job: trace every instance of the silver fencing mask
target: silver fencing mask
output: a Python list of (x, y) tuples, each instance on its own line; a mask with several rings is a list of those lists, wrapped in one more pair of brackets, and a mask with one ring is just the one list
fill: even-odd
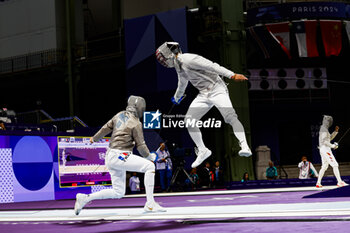
[(174, 67), (174, 63), (175, 55), (179, 53), (182, 53), (179, 43), (175, 42), (164, 42), (156, 51), (156, 57), (159, 63), (168, 68), (170, 68)]
[(128, 100), (128, 103), (127, 110), (134, 113), (136, 117), (140, 118), (142, 117), (144, 112), (146, 108), (146, 103), (144, 98), (139, 96), (135, 96), (131, 95)]
[(323, 118), (322, 125), (328, 129), (333, 123), (333, 119), (332, 116), (324, 115)]

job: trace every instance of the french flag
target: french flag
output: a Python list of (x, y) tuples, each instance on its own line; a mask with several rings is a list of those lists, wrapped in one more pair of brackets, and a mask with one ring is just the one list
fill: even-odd
[(278, 42), (281, 47), (288, 57), (289, 58), (291, 59), (290, 50), (290, 37), (289, 22), (281, 22), (283, 23), (266, 24), (266, 28), (267, 28), (271, 35), (275, 40), (277, 42)]
[(317, 21), (315, 20), (305, 20), (301, 21), (293, 21), (292, 23), (292, 27), (295, 34), (298, 47), (298, 51), (299, 57), (318, 57), (319, 55), (317, 47), (316, 39)]

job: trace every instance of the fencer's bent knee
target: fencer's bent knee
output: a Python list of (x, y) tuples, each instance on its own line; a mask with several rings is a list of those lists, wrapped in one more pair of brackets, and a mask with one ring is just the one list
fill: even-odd
[(229, 111), (226, 111), (223, 115), (223, 116), (225, 123), (227, 123), (233, 125), (238, 119), (238, 117), (234, 110), (233, 109)]
[(150, 161), (147, 165), (146, 170), (146, 172), (155, 172), (155, 164), (151, 162)]

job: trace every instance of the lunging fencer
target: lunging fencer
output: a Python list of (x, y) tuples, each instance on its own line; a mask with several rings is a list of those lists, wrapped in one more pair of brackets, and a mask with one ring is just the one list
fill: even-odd
[[(238, 155), (248, 157), (252, 154), (247, 142), (243, 126), (239, 120), (231, 102), (226, 84), (219, 76), (223, 76), (238, 81), (244, 81), (248, 79), (242, 74), (237, 74), (199, 55), (188, 53), (182, 53), (179, 43), (175, 42), (164, 42), (156, 51), (156, 57), (159, 63), (168, 68), (175, 68), (178, 76), (178, 87), (172, 99), (173, 104), (180, 104), (183, 98), (185, 90), (189, 82), (200, 91), (190, 106), (186, 114), (185, 122), (193, 120), (200, 120), (213, 106), (217, 107), (226, 122), (232, 126), (234, 134), (238, 140), (241, 148)], [(211, 155), (211, 151), (204, 145), (201, 132), (199, 128), (195, 126), (193, 127), (188, 127), (188, 131), (197, 148), (197, 157), (192, 166), (193, 169), (198, 166), (207, 158)]]
[(330, 127), (333, 123), (333, 119), (331, 116), (325, 115), (324, 114), (322, 124), (320, 128), (319, 135), (319, 149), (321, 157), (322, 163), (321, 170), (320, 168), (318, 179), (316, 185), (317, 188), (322, 188), (321, 182), (325, 172), (327, 169), (329, 165), (331, 165), (333, 169), (334, 174), (337, 180), (337, 186), (342, 187), (348, 185), (348, 184), (344, 182), (341, 178), (339, 170), (339, 166), (333, 154), (331, 149), (336, 149), (338, 148), (338, 144), (336, 142), (332, 144), (331, 142), (336, 136), (338, 134), (339, 128), (338, 126), (335, 127), (335, 131), (331, 134), (330, 135), (329, 130)]
[[(143, 116), (146, 105), (144, 98), (136, 96), (129, 96), (128, 103), (126, 110), (122, 111), (117, 114), (102, 127), (94, 136), (90, 138), (90, 143), (96, 142), (108, 134), (112, 132), (108, 150), (105, 159), (105, 164), (108, 169), (111, 176), (112, 185), (112, 189), (105, 189), (88, 195), (80, 193), (76, 195), (75, 214), (78, 215), (84, 206), (90, 201), (98, 199), (121, 198), (125, 195), (126, 183), (126, 171), (144, 173), (144, 183), (147, 201), (143, 209), (148, 212), (166, 211), (154, 199), (153, 193), (154, 189), (155, 171), (155, 166), (153, 162), (157, 159), (156, 153), (150, 152), (145, 143), (142, 129), (142, 125), (139, 119)], [(132, 154), (134, 144), (143, 157)]]

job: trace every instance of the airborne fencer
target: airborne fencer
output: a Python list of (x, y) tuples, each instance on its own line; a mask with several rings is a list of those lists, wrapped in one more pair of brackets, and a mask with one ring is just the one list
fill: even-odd
[(339, 128), (338, 126), (335, 127), (335, 131), (331, 134), (329, 133), (329, 129), (330, 127), (333, 123), (333, 119), (331, 116), (325, 115), (324, 114), (322, 124), (320, 128), (319, 135), (319, 149), (321, 157), (322, 163), (321, 170), (320, 168), (318, 179), (316, 185), (317, 188), (322, 188), (321, 182), (325, 172), (330, 164), (333, 168), (333, 171), (338, 183), (336, 185), (340, 187), (348, 185), (348, 184), (344, 182), (341, 178), (339, 170), (339, 166), (333, 154), (331, 149), (335, 149), (339, 148), (337, 143), (333, 143), (333, 145), (331, 142), (336, 136), (338, 134)]
[[(90, 201), (98, 199), (121, 198), (125, 195), (126, 183), (126, 171), (137, 172), (144, 173), (144, 183), (147, 201), (144, 207), (145, 212), (150, 212), (165, 211), (165, 209), (155, 202), (153, 194), (154, 188), (155, 167), (154, 162), (157, 157), (156, 153), (150, 152), (145, 143), (142, 129), (142, 125), (139, 119), (143, 116), (146, 105), (144, 98), (137, 96), (130, 96), (128, 100), (128, 105), (125, 111), (121, 111), (105, 124), (94, 136), (90, 138), (90, 143), (96, 142), (108, 134), (112, 132), (108, 149), (105, 158), (105, 163), (111, 176), (112, 185), (112, 189), (105, 189), (88, 195), (80, 193), (76, 195), (75, 214), (78, 215), (84, 206)], [(134, 144), (143, 157), (132, 154)]]
[[(178, 85), (175, 94), (171, 99), (174, 104), (180, 104), (183, 98), (185, 90), (189, 82), (200, 91), (190, 106), (186, 114), (185, 121), (194, 119), (196, 121), (201, 119), (213, 106), (217, 107), (226, 122), (232, 126), (234, 134), (238, 140), (241, 148), (238, 155), (248, 157), (252, 154), (247, 142), (243, 126), (239, 120), (230, 100), (227, 86), (220, 76), (223, 76), (238, 81), (248, 80), (244, 75), (235, 73), (199, 55), (188, 53), (182, 53), (179, 43), (175, 42), (164, 42), (156, 51), (156, 57), (159, 63), (168, 68), (175, 68), (178, 76)], [(192, 166), (193, 169), (198, 166), (207, 158), (211, 155), (211, 151), (205, 146), (202, 139), (202, 135), (199, 128), (195, 126), (193, 127), (188, 127), (189, 134), (196, 145), (197, 149), (196, 153), (197, 157)]]

